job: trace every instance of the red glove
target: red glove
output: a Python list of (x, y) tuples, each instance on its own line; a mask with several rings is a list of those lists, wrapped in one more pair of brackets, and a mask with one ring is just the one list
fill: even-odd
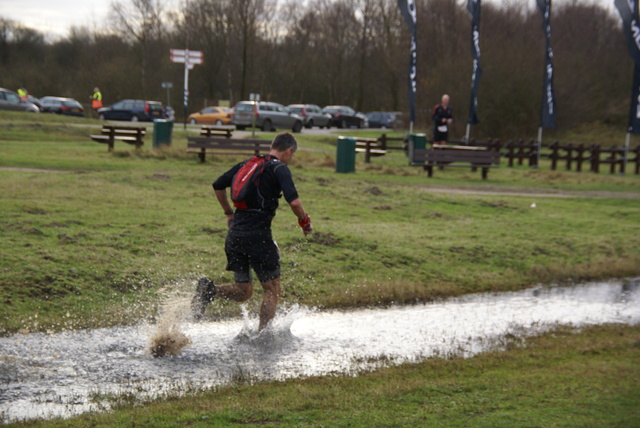
[(298, 220), (298, 223), (305, 233), (306, 234), (310, 232), (311, 230), (311, 221), (310, 217), (307, 213), (305, 217), (303, 220)]

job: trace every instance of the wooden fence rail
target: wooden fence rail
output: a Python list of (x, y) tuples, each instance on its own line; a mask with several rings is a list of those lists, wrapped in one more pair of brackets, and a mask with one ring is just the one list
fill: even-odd
[[(581, 172), (584, 164), (588, 164), (590, 172), (599, 173), (601, 165), (609, 165), (609, 172), (613, 174), (617, 172), (624, 174), (627, 166), (632, 166), (635, 174), (640, 174), (640, 145), (630, 149), (627, 154), (624, 147), (618, 147), (604, 148), (597, 144), (590, 145), (568, 143), (564, 145), (556, 141), (550, 144), (542, 144), (542, 149), (540, 153), (540, 158), (548, 158), (551, 162), (551, 170), (556, 170), (563, 161), (566, 170), (571, 170), (575, 167), (576, 171)], [(498, 140), (477, 141), (470, 139), (469, 143), (461, 142), (454, 142), (458, 144), (464, 144), (475, 146), (486, 147), (491, 150), (500, 151), (502, 157), (507, 159), (508, 167), (513, 167), (516, 161), (521, 166), (526, 159), (529, 166), (534, 167), (538, 165), (538, 145), (536, 141), (525, 142), (521, 140), (503, 143)]]

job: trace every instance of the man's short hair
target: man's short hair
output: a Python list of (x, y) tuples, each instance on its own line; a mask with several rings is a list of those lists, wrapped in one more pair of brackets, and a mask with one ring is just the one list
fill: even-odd
[(275, 137), (271, 144), (271, 149), (274, 149), (280, 152), (284, 152), (291, 147), (293, 147), (293, 152), (297, 151), (297, 142), (295, 138), (291, 133), (287, 132), (282, 132)]

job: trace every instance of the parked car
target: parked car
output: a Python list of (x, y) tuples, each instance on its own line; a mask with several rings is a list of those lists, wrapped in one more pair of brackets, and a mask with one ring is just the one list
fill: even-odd
[(360, 128), (364, 127), (365, 123), (364, 118), (360, 115), (352, 108), (348, 106), (343, 106), (336, 105), (332, 106), (327, 106), (323, 108), (323, 112), (328, 113), (332, 116), (331, 121), (331, 126), (335, 126), (339, 128), (348, 128), (354, 126)]
[(401, 126), (401, 121), (398, 114), (394, 112), (371, 112), (366, 114), (369, 123), (369, 127), (373, 128), (392, 129), (396, 128)]
[(290, 111), (299, 115), (303, 118), (303, 125), (307, 128), (312, 128), (313, 126), (317, 126), (321, 128), (330, 127), (331, 115), (327, 113), (323, 113), (321, 108), (319, 106), (310, 104), (292, 104), (287, 106)]
[(41, 111), (44, 112), (66, 115), (79, 116), (84, 117), (84, 109), (80, 103), (74, 99), (61, 97), (46, 96), (40, 99)]
[(226, 107), (210, 106), (188, 116), (188, 123), (193, 124), (203, 124), (226, 125), (231, 124), (231, 109)]
[(364, 128), (368, 128), (369, 126), (369, 121), (367, 117), (364, 113), (358, 112), (357, 111), (356, 116), (362, 119), (362, 127)]
[(36, 113), (40, 111), (38, 107), (34, 104), (30, 102), (21, 99), (17, 93), (7, 89), (0, 88), (0, 109), (6, 110), (21, 111), (32, 112)]
[(34, 96), (29, 94), (28, 96), (27, 94), (27, 101), (30, 102), (35, 105), (42, 111), (42, 107), (39, 99)]
[(232, 122), (238, 130), (242, 130), (253, 125), (255, 117), (255, 126), (265, 131), (274, 131), (279, 128), (286, 129), (290, 129), (295, 133), (301, 132), (303, 124), (303, 118), (297, 114), (293, 113), (286, 107), (278, 103), (268, 102), (242, 101), (236, 104), (232, 118)]
[(98, 116), (99, 120), (113, 120), (138, 121), (152, 121), (155, 119), (161, 119), (165, 118), (164, 109), (162, 103), (157, 101), (137, 100), (128, 99), (119, 101), (108, 107), (98, 108)]

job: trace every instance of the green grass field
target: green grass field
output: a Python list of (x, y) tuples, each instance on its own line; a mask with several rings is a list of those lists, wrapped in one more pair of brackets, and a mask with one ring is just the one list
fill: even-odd
[[(540, 283), (569, 283), (587, 280), (640, 275), (640, 176), (551, 171), (544, 162), (540, 169), (500, 167), (491, 171), (487, 180), (464, 168), (447, 168), (428, 179), (421, 168), (407, 166), (405, 155), (397, 152), (366, 165), (359, 156), (354, 174), (335, 174), (335, 136), (307, 136), (298, 136), (300, 148), (291, 167), (301, 197), (313, 221), (315, 234), (304, 238), (287, 206), (281, 206), (274, 222), (274, 234), (282, 251), (283, 302), (328, 308), (352, 307), (421, 301), (467, 293), (519, 289)], [(0, 271), (0, 334), (118, 325), (153, 319), (166, 293), (191, 291), (198, 276), (206, 274), (219, 283), (231, 281), (224, 256), (225, 219), (212, 193), (211, 182), (240, 158), (210, 159), (201, 165), (195, 155), (185, 153), (187, 131), (176, 125), (172, 147), (152, 151), (150, 133), (141, 153), (122, 143), (112, 152), (87, 137), (101, 126), (96, 120), (79, 127), (67, 118), (0, 113), (0, 220), (2, 228)], [(223, 391), (134, 409), (127, 404), (120, 413), (73, 419), (75, 426), (192, 426), (255, 424), (297, 426), (417, 426), (421, 425), (476, 426), (627, 426), (638, 419), (638, 327), (601, 327), (578, 334), (561, 331), (535, 340), (530, 347), (463, 360), (434, 361), (384, 370), (356, 379), (316, 379), (230, 388)], [(238, 305), (215, 302), (207, 317), (238, 316)], [(255, 312), (261, 296), (259, 292), (251, 301)]]

